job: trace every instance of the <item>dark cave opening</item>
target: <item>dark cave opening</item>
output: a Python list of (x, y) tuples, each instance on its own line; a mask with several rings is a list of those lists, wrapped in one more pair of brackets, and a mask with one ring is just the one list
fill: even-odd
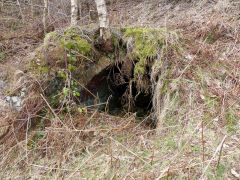
[(128, 68), (128, 72), (124, 71), (124, 63), (118, 63), (110, 66), (106, 68), (98, 74), (92, 78), (92, 80), (87, 84), (86, 89), (82, 89), (80, 93), (81, 94), (80, 99), (81, 104), (88, 107), (97, 108), (101, 111), (106, 111), (110, 114), (120, 116), (125, 114), (128, 112), (136, 113), (136, 116), (140, 119), (144, 118), (150, 114), (152, 107), (152, 94), (150, 93), (146, 94), (145, 92), (139, 92), (133, 79), (134, 77), (133, 73), (134, 69), (134, 64), (131, 64), (130, 68)]

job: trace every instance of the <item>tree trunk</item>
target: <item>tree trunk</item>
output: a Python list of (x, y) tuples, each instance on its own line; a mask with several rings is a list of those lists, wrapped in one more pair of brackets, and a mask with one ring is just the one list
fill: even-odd
[(105, 0), (95, 0), (95, 1), (97, 8), (99, 20), (100, 28), (100, 35), (103, 39), (105, 41), (109, 40), (110, 38), (111, 40), (111, 36), (109, 24), (109, 19), (106, 6)]
[(98, 14), (100, 29), (100, 35), (101, 41), (100, 39), (99, 45), (101, 46), (101, 50), (107, 52), (113, 51), (113, 46), (111, 34), (110, 29), (109, 21), (109, 17), (107, 12), (107, 8), (106, 5), (105, 0), (95, 0), (96, 5)]
[(44, 34), (48, 33), (47, 32), (47, 24), (46, 24), (48, 12), (48, 0), (44, 0), (44, 4), (43, 15), (43, 24)]
[(71, 26), (76, 26), (77, 25), (77, 21), (79, 16), (78, 17), (79, 13), (79, 7), (78, 9), (79, 4), (78, 0), (71, 0)]
[(80, 0), (77, 0), (78, 12), (78, 20), (81, 19), (82, 14), (82, 10), (81, 7), (82, 9), (82, 4)]

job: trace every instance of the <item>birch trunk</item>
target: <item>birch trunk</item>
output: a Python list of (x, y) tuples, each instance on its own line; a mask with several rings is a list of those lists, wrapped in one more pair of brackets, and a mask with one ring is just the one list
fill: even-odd
[(109, 19), (106, 6), (105, 0), (95, 0), (96, 5), (98, 13), (99, 22), (100, 26), (100, 36), (102, 37), (104, 41), (106, 41), (112, 38), (111, 37), (111, 36), (109, 24)]
[(43, 24), (44, 34), (46, 34), (47, 28), (46, 21), (48, 13), (48, 0), (44, 0), (44, 4), (43, 15)]
[(77, 25), (78, 15), (79, 14), (78, 9), (78, 4), (79, 6), (78, 0), (71, 0), (71, 26), (73, 26)]

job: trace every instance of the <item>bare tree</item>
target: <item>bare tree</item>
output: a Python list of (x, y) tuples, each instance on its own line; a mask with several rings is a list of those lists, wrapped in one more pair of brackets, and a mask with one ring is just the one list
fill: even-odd
[(96, 5), (98, 13), (100, 28), (100, 35), (105, 41), (111, 38), (111, 36), (109, 24), (109, 17), (107, 12), (107, 8), (106, 5), (105, 0), (95, 0)]
[(71, 26), (73, 26), (77, 25), (77, 21), (79, 17), (79, 4), (80, 6), (79, 0), (71, 0)]
[(43, 15), (43, 24), (44, 34), (48, 33), (47, 32), (47, 29), (46, 20), (48, 13), (48, 0), (44, 0), (44, 4)]
[(112, 50), (112, 41), (110, 29), (109, 18), (107, 11), (106, 3), (105, 0), (95, 0), (96, 5), (98, 14), (100, 29), (100, 36), (103, 40), (103, 44), (105, 51), (109, 51)]
[(82, 14), (82, 10), (81, 9), (82, 6), (81, 3), (82, 5), (81, 1), (83, 0), (77, 0), (78, 12), (78, 18), (79, 20)]

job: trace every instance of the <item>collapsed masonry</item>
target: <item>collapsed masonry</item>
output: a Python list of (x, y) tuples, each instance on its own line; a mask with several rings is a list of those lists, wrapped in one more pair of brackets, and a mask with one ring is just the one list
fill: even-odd
[(154, 125), (159, 116), (164, 109), (166, 101), (175, 101), (175, 96), (172, 91), (168, 91), (172, 86), (176, 86), (176, 83), (172, 84), (169, 79), (174, 74), (172, 65), (181, 50), (181, 41), (176, 33), (161, 29), (127, 27), (119, 29), (112, 29), (112, 42), (113, 46), (110, 51), (106, 51), (102, 45), (103, 41), (99, 37), (99, 30), (91, 27), (73, 27), (68, 29), (52, 32), (47, 35), (42, 45), (33, 52), (29, 58), (29, 68), (28, 70), (41, 86), (41, 88), (35, 88), (37, 92), (45, 95), (51, 107), (61, 110), (65, 107), (77, 107), (81, 111), (84, 109), (98, 108), (113, 114), (118, 114), (124, 112), (136, 112), (137, 116), (142, 117), (148, 117), (147, 121)]

